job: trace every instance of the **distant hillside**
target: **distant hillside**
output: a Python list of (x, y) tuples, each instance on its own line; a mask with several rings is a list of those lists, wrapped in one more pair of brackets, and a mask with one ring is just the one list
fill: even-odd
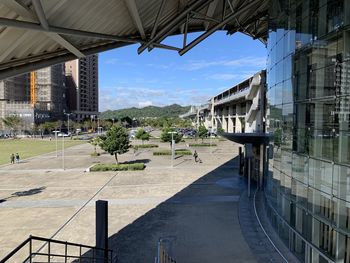
[(136, 118), (136, 119), (140, 118), (151, 117), (178, 117), (178, 116), (187, 112), (190, 110), (190, 106), (183, 106), (176, 104), (171, 105), (162, 107), (153, 106), (149, 106), (142, 108), (134, 108), (136, 107), (111, 111), (111, 110), (106, 111), (101, 113), (101, 118), (106, 119), (113, 119), (111, 118), (119, 119), (125, 117)]

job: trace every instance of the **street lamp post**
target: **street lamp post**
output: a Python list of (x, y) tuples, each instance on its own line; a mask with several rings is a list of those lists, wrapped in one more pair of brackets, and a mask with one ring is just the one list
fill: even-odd
[(91, 127), (93, 131), (94, 134), (95, 130), (93, 126), (93, 120), (94, 122), (95, 115), (91, 115)]
[(62, 169), (65, 170), (65, 165), (64, 150), (64, 137), (66, 136), (62, 136)]
[(168, 134), (171, 134), (171, 152), (172, 150), (171, 159), (171, 167), (173, 167), (175, 155), (175, 145), (173, 137), (173, 135), (177, 133), (178, 132), (173, 131), (172, 132), (168, 132)]
[(59, 131), (57, 130), (53, 131), (54, 134), (55, 132), (55, 137), (56, 151), (56, 157), (58, 157), (58, 136), (57, 135)]
[(210, 150), (211, 155), (212, 153), (212, 147), (211, 149), (212, 143), (212, 126), (207, 127), (209, 128), (209, 133), (210, 145), (210, 149), (209, 147)]
[(97, 116), (97, 130), (98, 128), (97, 132), (98, 130), (98, 135), (100, 135), (100, 126), (99, 119)]
[(70, 119), (69, 118), (72, 113), (65, 113), (66, 116), (67, 114), (67, 123), (68, 121), (67, 126), (68, 130), (67, 133), (69, 136), (70, 130), (69, 121)]

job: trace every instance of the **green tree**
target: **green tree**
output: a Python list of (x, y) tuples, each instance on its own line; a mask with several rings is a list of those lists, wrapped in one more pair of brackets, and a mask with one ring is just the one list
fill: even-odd
[(56, 126), (56, 123), (54, 122), (46, 122), (42, 124), (41, 125), (42, 128), (43, 134), (45, 130), (49, 132), (47, 133), (51, 134), (52, 131), (55, 130)]
[(206, 138), (208, 134), (208, 131), (205, 126), (201, 125), (200, 127), (199, 125), (198, 132), (198, 137), (202, 139), (202, 144), (205, 137)]
[(150, 138), (150, 134), (143, 129), (141, 128), (139, 129), (138, 129), (135, 135), (135, 138), (141, 140), (142, 140), (142, 145), (146, 139), (147, 142)]
[[(163, 142), (170, 142), (170, 146), (171, 146), (172, 134), (169, 132), (174, 132), (176, 131), (172, 128), (164, 128), (162, 131), (161, 136), (162, 137), (160, 137)], [(178, 133), (174, 133), (173, 136), (173, 138), (176, 144), (182, 140), (182, 134)]]
[(226, 132), (225, 131), (222, 127), (221, 128), (220, 126), (217, 130), (217, 132), (219, 135)]
[(2, 119), (4, 126), (10, 129), (14, 137), (15, 135), (16, 137), (17, 132), (21, 127), (22, 123), (22, 119), (20, 117), (13, 115), (14, 116), (9, 116)]
[(115, 156), (116, 162), (118, 165), (118, 154), (121, 154), (126, 153), (131, 146), (129, 140), (129, 138), (127, 130), (119, 125), (113, 125), (110, 130), (108, 130), (105, 136), (101, 136), (101, 140), (100, 147), (107, 152)]
[(72, 121), (71, 124), (72, 129), (73, 127), (73, 133), (77, 133), (75, 132), (79, 129), (81, 129), (82, 125), (82, 124), (76, 121)]
[(97, 136), (99, 137), (96, 137), (89, 141), (92, 146), (93, 144), (94, 148), (94, 152), (96, 155), (97, 151), (97, 146), (101, 144), (102, 142), (102, 141), (101, 137)]
[(274, 135), (274, 144), (278, 147), (280, 147), (282, 143), (282, 130), (281, 128), (277, 128), (274, 132), (273, 137)]

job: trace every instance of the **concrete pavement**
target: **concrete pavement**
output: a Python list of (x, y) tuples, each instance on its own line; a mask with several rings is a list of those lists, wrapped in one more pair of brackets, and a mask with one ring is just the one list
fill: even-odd
[[(110, 246), (117, 253), (119, 262), (153, 262), (156, 252), (158, 238), (171, 236), (173, 240), (169, 248), (178, 262), (257, 262), (255, 255), (244, 239), (239, 222), (239, 205), (240, 196), (244, 190), (244, 183), (237, 173), (237, 163), (234, 159), (238, 151), (238, 145), (226, 141), (218, 143), (218, 148), (196, 148), (203, 164), (195, 163), (190, 155), (175, 159), (174, 168), (170, 168), (170, 156), (152, 156), (152, 150), (139, 151), (136, 155), (131, 152), (121, 156), (121, 162), (137, 159), (146, 163), (147, 167), (144, 171), (87, 173), (83, 171), (94, 162), (114, 162), (113, 156), (106, 154), (96, 158), (90, 157), (92, 146), (88, 144), (73, 147), (66, 151), (66, 171), (60, 170), (61, 160), (54, 154), (39, 156), (19, 165), (0, 167), (0, 202), (0, 259), (31, 234), (90, 245), (95, 245), (95, 214), (94, 202), (99, 199), (109, 200), (109, 224)], [(160, 144), (161, 148), (168, 148), (169, 144)]]

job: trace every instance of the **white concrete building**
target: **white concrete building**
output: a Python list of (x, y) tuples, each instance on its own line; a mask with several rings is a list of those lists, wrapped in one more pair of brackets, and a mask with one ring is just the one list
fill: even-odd
[(208, 103), (196, 107), (192, 106), (189, 112), (180, 116), (183, 118), (190, 118), (193, 122), (194, 126), (204, 125), (209, 130), (216, 132), (220, 130), (229, 133), (259, 133), (264, 131), (264, 121), (266, 72), (264, 71), (260, 71), (250, 78), (229, 89), (224, 91), (217, 95), (209, 99)]

